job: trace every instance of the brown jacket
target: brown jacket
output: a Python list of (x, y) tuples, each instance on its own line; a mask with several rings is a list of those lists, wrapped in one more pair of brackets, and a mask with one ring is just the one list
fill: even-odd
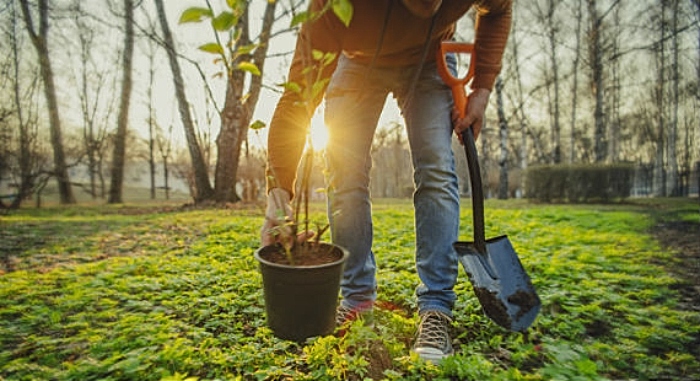
[[(401, 0), (353, 0), (354, 13), (348, 28), (330, 11), (323, 13), (319, 18), (304, 25), (298, 39), (294, 56), (287, 80), (302, 86), (306, 83), (319, 81), (326, 85), (336, 67), (337, 59), (323, 68), (323, 72), (305, 70), (313, 61), (310, 57), (313, 50), (342, 54), (358, 62), (379, 67), (394, 67), (419, 64), (432, 19), (417, 18), (405, 8)], [(453, 37), (456, 22), (474, 5), (476, 11), (475, 58), (475, 76), (471, 87), (491, 89), (501, 68), (501, 62), (511, 25), (511, 0), (444, 0), (436, 16), (427, 56), (428, 61), (435, 60), (438, 43)], [(294, 180), (312, 115), (323, 97), (323, 90), (316, 97), (304, 105), (299, 93), (289, 90), (284, 92), (275, 110), (270, 126), (268, 141), (268, 188), (281, 187), (293, 194)], [(328, 0), (312, 0), (311, 12), (318, 12)], [(392, 3), (388, 23), (384, 27), (388, 6)], [(384, 39), (378, 52), (378, 45), (384, 28)]]

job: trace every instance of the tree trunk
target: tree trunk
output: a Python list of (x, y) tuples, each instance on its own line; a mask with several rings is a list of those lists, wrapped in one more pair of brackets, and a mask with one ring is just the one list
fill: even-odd
[(604, 85), (602, 55), (601, 36), (602, 20), (598, 13), (596, 5), (596, 0), (587, 0), (590, 21), (589, 40), (589, 47), (591, 71), (591, 85), (593, 94), (595, 98), (594, 121), (595, 125), (594, 132), (594, 140), (595, 162), (605, 162), (607, 153), (606, 140), (606, 130), (604, 108)]
[(621, 127), (620, 109), (621, 99), (621, 76), (620, 63), (621, 59), (620, 50), (620, 38), (622, 30), (620, 26), (621, 22), (619, 16), (619, 7), (614, 10), (613, 35), (610, 42), (612, 53), (611, 51), (612, 58), (609, 65), (610, 69), (612, 85), (607, 95), (610, 100), (609, 123), (607, 138), (607, 157), (610, 162), (614, 163), (618, 161)]
[(503, 101), (503, 83), (501, 77), (499, 76), (496, 83), (496, 92), (497, 110), (499, 122), (500, 151), (499, 166), (500, 169), (499, 180), (498, 199), (508, 199), (509, 195), (508, 168), (508, 124), (505, 113)]
[(575, 151), (577, 114), (576, 113), (578, 105), (578, 71), (581, 53), (581, 26), (583, 17), (583, 13), (582, 9), (583, 5), (582, 0), (578, 0), (575, 17), (576, 21), (575, 41), (574, 54), (575, 54), (572, 71), (573, 73), (572, 96), (571, 116), (570, 123), (569, 164), (575, 163), (576, 159)]
[(44, 85), (44, 90), (48, 108), (50, 128), (50, 137), (53, 150), (54, 166), (54, 175), (56, 176), (61, 204), (72, 204), (76, 202), (72, 189), (67, 167), (63, 145), (62, 133), (53, 74), (48, 48), (48, 0), (39, 0), (39, 23), (38, 34), (35, 30), (29, 6), (28, 0), (20, 0), (21, 5), (27, 29), (38, 56), (41, 74)]
[(551, 125), (551, 163), (556, 164), (561, 163), (561, 136), (560, 132), (561, 128), (560, 123), (559, 92), (560, 86), (557, 50), (557, 35), (558, 27), (555, 20), (555, 11), (558, 1), (553, 0), (549, 0), (543, 18), (546, 23), (549, 48), (549, 55), (551, 72), (551, 78), (548, 78), (549, 88), (551, 85), (553, 93), (550, 97)]
[[(20, 182), (16, 194), (9, 207), (11, 209), (18, 209), (25, 198), (30, 195), (34, 187), (34, 175), (32, 172), (32, 162), (33, 160), (31, 151), (32, 135), (30, 132), (30, 123), (25, 120), (21, 98), (19, 70), (21, 65), (17, 38), (18, 32), (16, 10), (13, 2), (11, 6), (12, 17), (11, 15), (12, 29), (10, 35), (12, 50), (13, 65), (12, 66), (14, 76), (13, 87), (13, 92), (16, 109), (17, 121), (19, 132), (19, 153), (18, 157), (19, 171), (19, 178)], [(3, 203), (2, 208), (6, 208)]]
[(121, 92), (119, 113), (117, 123), (117, 131), (115, 137), (111, 173), (111, 179), (108, 200), (109, 204), (120, 203), (124, 202), (122, 193), (125, 163), (126, 141), (132, 81), (132, 66), (134, 39), (133, 0), (124, 0), (125, 22), (124, 52), (122, 68), (123, 72), (123, 78)]
[[(520, 66), (518, 61), (519, 53), (519, 47), (516, 33), (511, 34), (512, 58), (513, 62), (511, 66), (514, 68), (517, 93), (517, 102), (518, 108), (517, 113), (520, 126), (520, 145), (518, 153), (520, 166), (519, 166), (523, 174), (521, 177), (520, 189), (524, 197), (526, 176), (525, 173), (528, 167), (528, 152), (527, 129), (527, 122), (524, 110), (524, 103), (525, 103), (522, 80), (522, 76), (520, 72)], [(513, 25), (513, 29), (515, 30), (515, 25)]]
[(178, 62), (173, 39), (168, 23), (163, 4), (163, 0), (155, 0), (159, 20), (162, 30), (173, 78), (178, 106), (186, 137), (188, 149), (192, 163), (194, 178), (195, 194), (193, 195), (195, 202), (199, 202), (210, 199), (213, 195), (213, 191), (210, 184), (208, 174), (208, 168), (206, 164), (200, 148), (191, 115), (188, 102), (184, 88), (184, 82)]
[(671, 109), (671, 119), (668, 128), (667, 148), (668, 186), (670, 196), (680, 196), (677, 150), (679, 113), (679, 84), (680, 80), (679, 69), (679, 39), (678, 26), (679, 0), (673, 0), (672, 19), (672, 37), (671, 42), (672, 46), (671, 79), (671, 92), (672, 100), (670, 105)]
[(148, 104), (148, 159), (150, 179), (150, 197), (152, 200), (156, 199), (156, 168), (155, 149), (156, 131), (155, 118), (153, 106), (153, 92), (156, 66), (155, 68), (156, 48), (152, 40), (148, 39), (148, 51), (147, 55), (149, 60), (149, 80), (147, 92)]
[(665, 81), (665, 65), (666, 13), (666, 0), (660, 0), (660, 10), (661, 14), (660, 33), (661, 34), (655, 54), (658, 67), (657, 70), (658, 75), (656, 84), (655, 95), (657, 107), (657, 126), (658, 132), (656, 144), (656, 153), (654, 161), (654, 195), (659, 196), (666, 197), (666, 172), (664, 163), (665, 145), (665, 120), (664, 116), (665, 110), (664, 103)]
[[(216, 165), (214, 199), (218, 202), (235, 202), (241, 200), (235, 191), (241, 148), (246, 139), (254, 108), (257, 103), (262, 85), (262, 70), (267, 53), (277, 1), (271, 1), (267, 3), (263, 18), (263, 22), (258, 45), (252, 55), (239, 55), (233, 63), (232, 67), (236, 67), (238, 63), (251, 59), (256, 66), (261, 70), (261, 75), (251, 77), (248, 94), (244, 94), (246, 72), (235, 69), (229, 74), (225, 104), (221, 114), (221, 127), (217, 140), (217, 161)], [(249, 29), (249, 14), (247, 8), (242, 15), (237, 28), (240, 33), (234, 50), (250, 44)]]

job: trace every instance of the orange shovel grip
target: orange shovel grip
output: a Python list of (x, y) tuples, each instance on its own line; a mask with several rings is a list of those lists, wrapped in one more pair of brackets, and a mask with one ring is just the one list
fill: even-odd
[[(465, 87), (472, 79), (474, 75), (474, 45), (471, 43), (467, 43), (451, 41), (442, 41), (439, 46), (437, 52), (437, 65), (438, 71), (444, 82), (451, 87), (456, 110), (458, 110), (460, 117), (464, 117), (466, 112), (467, 98)], [(460, 78), (456, 77), (449, 71), (445, 57), (446, 53), (465, 53), (471, 55), (471, 60), (468, 71), (464, 78)]]

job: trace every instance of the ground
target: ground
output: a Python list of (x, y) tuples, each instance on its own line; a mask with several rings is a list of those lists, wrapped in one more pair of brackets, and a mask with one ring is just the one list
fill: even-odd
[[(679, 282), (676, 286), (681, 296), (680, 307), (685, 310), (700, 311), (700, 217), (694, 221), (660, 219), (653, 229), (653, 234), (664, 248), (676, 253), (675, 261), (665, 264), (668, 270), (678, 278)], [(700, 335), (696, 335), (693, 353), (700, 360)]]
[(682, 281), (678, 285), (680, 291), (683, 296), (683, 308), (700, 311), (700, 222), (684, 221), (668, 221), (666, 222), (661, 222), (655, 226), (653, 234), (656, 238), (665, 248), (676, 252), (676, 261), (667, 265), (668, 269)]

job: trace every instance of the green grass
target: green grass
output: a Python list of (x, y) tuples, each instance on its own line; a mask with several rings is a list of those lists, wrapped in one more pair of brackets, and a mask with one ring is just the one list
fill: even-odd
[[(384, 307), (375, 312), (373, 327), (355, 324), (347, 336), (316, 338), (302, 345), (276, 339), (265, 325), (261, 280), (252, 252), (257, 247), (262, 209), (187, 210), (138, 206), (59, 207), (37, 210), (27, 208), (0, 218), (0, 245), (5, 271), (0, 277), (0, 380), (181, 380), (189, 377), (200, 380), (318, 380), (380, 378), (391, 380), (506, 380), (691, 379), (700, 373), (696, 349), (700, 332), (700, 313), (679, 310), (678, 281), (668, 274), (665, 264), (673, 260), (673, 253), (662, 250), (648, 232), (658, 218), (697, 219), (697, 204), (687, 201), (670, 204), (657, 200), (634, 204), (606, 206), (534, 205), (519, 201), (486, 203), (487, 236), (507, 233), (543, 300), (543, 311), (527, 336), (504, 331), (484, 317), (464, 273), (460, 273), (454, 328), (456, 355), (438, 366), (422, 362), (409, 351), (417, 321), (413, 293), (418, 281), (413, 264), (413, 212), (408, 201), (375, 201), (375, 250), (378, 262), (379, 297)], [(466, 199), (461, 239), (469, 239), (471, 220)], [(316, 205), (316, 217), (323, 218), (322, 206)]]

